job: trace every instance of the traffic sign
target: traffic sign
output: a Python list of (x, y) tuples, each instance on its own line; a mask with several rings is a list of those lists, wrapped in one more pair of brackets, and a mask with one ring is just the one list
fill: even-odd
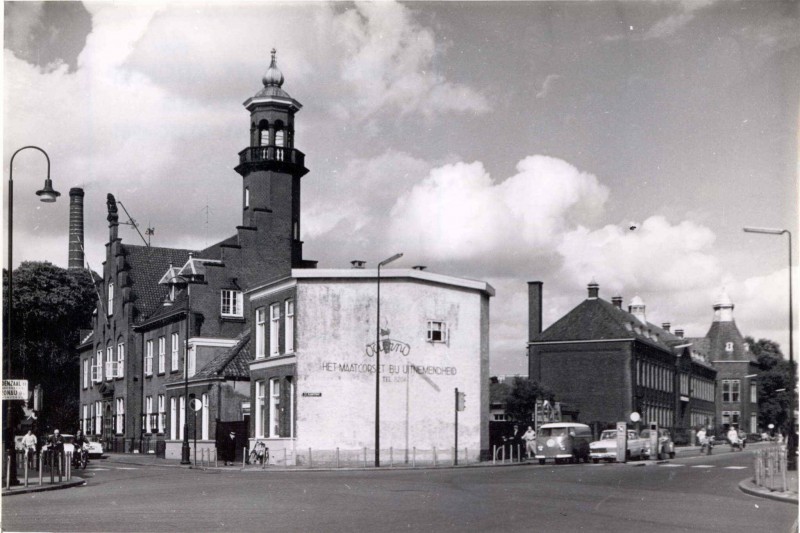
[(191, 400), (190, 401), (190, 408), (194, 411), (198, 411), (202, 410), (203, 406), (202, 400), (195, 398)]
[(2, 380), (2, 400), (19, 400), (28, 401), (28, 380)]

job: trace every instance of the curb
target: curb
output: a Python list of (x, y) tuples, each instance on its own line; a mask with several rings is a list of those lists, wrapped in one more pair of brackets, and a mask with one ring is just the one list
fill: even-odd
[(73, 479), (67, 482), (63, 482), (59, 484), (37, 486), (21, 487), (13, 489), (3, 489), (2, 495), (3, 497), (21, 494), (25, 494), (58, 490), (76, 487), (85, 485), (86, 481), (82, 478), (77, 477), (73, 477)]
[(764, 498), (791, 504), (798, 505), (797, 495), (792, 496), (791, 493), (774, 492), (764, 488), (758, 488), (753, 485), (752, 479), (745, 479), (739, 483), (739, 489), (743, 492), (752, 496)]

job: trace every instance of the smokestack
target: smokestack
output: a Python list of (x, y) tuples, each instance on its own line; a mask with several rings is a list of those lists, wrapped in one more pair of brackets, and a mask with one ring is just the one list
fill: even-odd
[(70, 200), (69, 227), (68, 268), (71, 269), (80, 269), (84, 268), (84, 254), (83, 250), (84, 236), (84, 213), (83, 204), (84, 192), (82, 188), (71, 188), (69, 192)]
[(532, 341), (542, 332), (542, 287), (543, 283), (539, 281), (528, 282), (529, 304), (529, 340)]

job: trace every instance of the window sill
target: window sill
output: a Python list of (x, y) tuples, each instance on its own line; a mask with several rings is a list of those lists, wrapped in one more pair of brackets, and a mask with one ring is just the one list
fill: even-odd
[(246, 319), (242, 316), (226, 315), (220, 315), (220, 319), (223, 321), (230, 322), (244, 323)]

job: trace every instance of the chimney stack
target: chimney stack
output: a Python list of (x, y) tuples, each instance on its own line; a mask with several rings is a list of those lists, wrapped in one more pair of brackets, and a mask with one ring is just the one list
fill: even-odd
[(679, 338), (684, 338), (684, 330), (682, 329), (676, 329), (674, 333)]
[(666, 322), (662, 323), (662, 329), (663, 329), (668, 332), (670, 332), (671, 324), (670, 322)]
[(70, 200), (69, 227), (68, 264), (68, 269), (80, 269), (84, 268), (84, 254), (83, 250), (84, 236), (84, 211), (83, 206), (84, 192), (82, 188), (71, 188), (69, 192)]
[(351, 263), (353, 269), (364, 269), (365, 267), (366, 262), (362, 260), (352, 260)]
[(588, 288), (588, 299), (597, 299), (599, 294), (599, 286), (596, 281), (593, 280), (589, 283)]
[(622, 309), (623, 297), (621, 296), (614, 296), (611, 301), (614, 306), (619, 309)]
[(542, 332), (542, 287), (543, 283), (539, 281), (528, 282), (529, 302), (529, 340), (532, 341)]
[(412, 267), (415, 270), (422, 271), (426, 270), (427, 267), (423, 265), (416, 265)]

